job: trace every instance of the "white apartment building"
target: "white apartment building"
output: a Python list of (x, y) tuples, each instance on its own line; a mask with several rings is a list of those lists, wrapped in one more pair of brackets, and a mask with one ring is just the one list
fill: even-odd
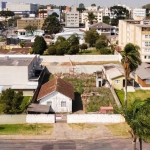
[(8, 88), (11, 88), (17, 91), (18, 90), (24, 91), (23, 92), (24, 95), (32, 96), (34, 91), (38, 86), (41, 73), (43, 69), (43, 67), (39, 65), (40, 61), (40, 60), (39, 56), (35, 55), (0, 55), (0, 89), (2, 89), (4, 90)]
[(123, 49), (127, 43), (132, 43), (139, 46), (140, 48), (140, 53), (142, 62), (145, 62), (150, 63), (150, 22), (146, 21), (142, 21), (128, 20), (120, 20), (119, 23), (119, 46)]
[(132, 10), (132, 16), (134, 20), (141, 20), (145, 19), (146, 15), (146, 9), (138, 8), (136, 8)]
[(89, 22), (88, 21), (88, 13), (93, 12), (93, 14), (97, 17), (97, 21), (95, 22), (103, 22), (103, 16), (102, 11), (89, 11), (88, 10), (84, 11), (81, 15), (81, 23)]
[(86, 8), (88, 11), (97, 11), (98, 9), (98, 7), (96, 6), (90, 6)]
[(19, 13), (17, 14), (23, 13), (21, 14), (26, 13), (28, 12), (28, 13), (32, 12), (36, 12), (38, 7), (38, 4), (27, 3), (21, 2), (7, 2), (6, 5), (6, 10), (8, 10), (13, 11), (15, 14)]
[(79, 11), (77, 11), (75, 6), (74, 5), (71, 9), (71, 11), (66, 12), (65, 18), (66, 22), (66, 25), (64, 26), (69, 27), (79, 27)]

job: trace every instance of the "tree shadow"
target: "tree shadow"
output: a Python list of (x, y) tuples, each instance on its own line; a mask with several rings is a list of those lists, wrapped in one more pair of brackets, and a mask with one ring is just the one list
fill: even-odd
[(81, 97), (81, 94), (77, 92), (74, 93), (75, 97), (75, 100), (73, 100), (72, 108), (72, 112), (77, 112), (75, 111), (83, 110), (83, 105)]

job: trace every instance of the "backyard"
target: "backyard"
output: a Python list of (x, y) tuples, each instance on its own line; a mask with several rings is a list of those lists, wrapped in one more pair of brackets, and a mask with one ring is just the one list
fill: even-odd
[[(150, 90), (137, 90), (134, 92), (128, 92), (127, 94), (128, 106), (132, 106), (131, 105), (134, 101), (136, 99), (144, 100), (150, 97)], [(122, 90), (115, 90), (117, 95), (120, 100), (121, 104), (124, 105), (124, 91)]]

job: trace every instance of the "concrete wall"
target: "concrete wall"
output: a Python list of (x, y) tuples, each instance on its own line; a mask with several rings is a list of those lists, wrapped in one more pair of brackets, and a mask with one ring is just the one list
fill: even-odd
[[(48, 95), (40, 100), (40, 104), (43, 105), (47, 105), (49, 101), (50, 103), (51, 101), (51, 108), (52, 108), (54, 112), (72, 112), (72, 100), (64, 95), (58, 92), (54, 92), (52, 93), (49, 95)], [(66, 107), (62, 107), (61, 104), (62, 100), (64, 102), (66, 102)]]
[(0, 115), (0, 124), (22, 124), (26, 123), (26, 115)]
[(71, 115), (67, 115), (67, 123), (116, 123), (125, 122), (125, 120), (123, 116), (119, 114), (69, 114)]
[(55, 115), (53, 114), (41, 114), (37, 115), (31, 114), (27, 114), (26, 119), (26, 123), (55, 123)]
[(41, 59), (43, 63), (46, 62), (69, 62), (69, 60), (73, 62), (86, 62), (93, 61), (91, 62), (96, 61), (119, 61), (119, 56), (117, 55), (66, 55), (64, 56), (40, 56)]

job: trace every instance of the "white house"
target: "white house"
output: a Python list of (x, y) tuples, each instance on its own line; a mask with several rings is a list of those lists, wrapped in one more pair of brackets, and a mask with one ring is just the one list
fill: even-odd
[(74, 90), (73, 86), (69, 83), (60, 78), (54, 78), (54, 79), (42, 85), (37, 98), (37, 101), (39, 101), (39, 104), (44, 105), (50, 105), (53, 111), (56, 112), (72, 112), (72, 100), (74, 100)]

